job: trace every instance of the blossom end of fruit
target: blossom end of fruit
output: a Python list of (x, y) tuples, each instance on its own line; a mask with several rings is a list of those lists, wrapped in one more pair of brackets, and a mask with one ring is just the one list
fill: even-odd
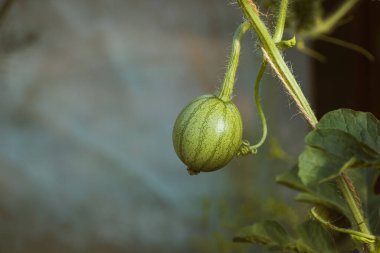
[(188, 167), (187, 170), (190, 176), (192, 176), (196, 175), (200, 173), (201, 172)]

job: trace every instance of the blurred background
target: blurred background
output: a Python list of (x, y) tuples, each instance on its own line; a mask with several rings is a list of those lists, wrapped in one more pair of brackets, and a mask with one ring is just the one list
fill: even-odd
[[(303, 139), (309, 128), (271, 71), (265, 75), (261, 97), (269, 126), (269, 139), (257, 155), (236, 159), (223, 170), (190, 176), (172, 148), (171, 132), (176, 117), (182, 108), (196, 96), (213, 92), (219, 87), (225, 71), (233, 33), (243, 18), (238, 6), (228, 1), (206, 0), (181, 1), (167, 0), (133, 1), (113, 0), (33, 0), (1, 0), (0, 8), (0, 253), (30, 252), (55, 253), (98, 252), (267, 252), (260, 248), (232, 243), (231, 239), (240, 227), (265, 219), (277, 219), (286, 226), (298, 223), (307, 217), (305, 206), (292, 201), (293, 192), (274, 183), (275, 176), (291, 168), (303, 146)], [(354, 52), (317, 42), (314, 47), (329, 57), (329, 62), (321, 64), (294, 49), (285, 52), (303, 89), (320, 115), (329, 110), (343, 106), (380, 113), (377, 95), (380, 90), (378, 61), (372, 63)], [(253, 84), (261, 59), (254, 34), (248, 34), (244, 40), (234, 99), (243, 116), (245, 138), (255, 143), (261, 136), (261, 125), (253, 100)], [(377, 1), (365, 1), (352, 13), (360, 17), (336, 31), (380, 56), (380, 33), (374, 16), (380, 5)], [(345, 63), (331, 75), (331, 69), (339, 65)], [(369, 34), (363, 40), (361, 32)]]

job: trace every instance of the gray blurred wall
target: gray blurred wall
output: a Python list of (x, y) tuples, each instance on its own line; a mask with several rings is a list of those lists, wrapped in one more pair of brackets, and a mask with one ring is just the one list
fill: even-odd
[[(205, 196), (222, 197), (235, 190), (229, 187), (231, 168), (190, 178), (174, 153), (171, 143), (171, 128), (180, 109), (197, 95), (214, 92), (223, 77), (233, 31), (241, 20), (241, 14), (236, 5), (226, 1), (186, 1), (154, 0), (146, 1), (98, 0), (65, 1), (53, 0), (16, 1), (0, 26), (0, 252), (188, 252), (193, 252), (190, 238), (199, 232), (197, 224), (202, 208), (202, 200)], [(298, 116), (279, 84), (268, 72), (263, 98), (270, 126), (270, 134), (277, 137), (290, 153), (296, 153), (301, 147), (306, 125)], [(234, 99), (244, 115), (245, 133), (250, 139), (259, 137), (260, 125), (252, 98), (253, 82), (260, 59), (259, 54), (249, 34), (244, 43), (242, 60)], [(302, 55), (289, 53), (303, 87), (308, 87), (308, 61)], [(266, 164), (266, 156), (258, 159), (260, 164)], [(233, 162), (233, 166), (238, 167), (242, 160)]]

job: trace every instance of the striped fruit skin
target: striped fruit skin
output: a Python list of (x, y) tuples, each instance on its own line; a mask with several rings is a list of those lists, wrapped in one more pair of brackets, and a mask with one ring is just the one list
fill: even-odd
[(198, 172), (208, 172), (217, 170), (225, 166), (236, 154), (240, 147), (242, 140), (242, 122), (240, 113), (235, 105), (231, 102), (226, 102), (214, 95), (203, 95), (194, 100), (182, 110), (176, 120), (173, 131), (173, 145), (178, 156), (188, 167), (189, 172), (197, 173)]

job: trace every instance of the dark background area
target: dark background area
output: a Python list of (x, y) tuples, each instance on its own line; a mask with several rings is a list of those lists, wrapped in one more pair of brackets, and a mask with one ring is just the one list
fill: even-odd
[[(331, 36), (359, 45), (371, 52), (375, 57), (375, 61), (371, 62), (366, 58), (356, 52), (318, 40), (314, 42), (314, 49), (328, 57), (328, 61), (324, 63), (313, 60), (312, 65), (313, 95), (318, 119), (327, 112), (339, 108), (350, 108), (355, 110), (368, 111), (372, 112), (378, 119), (380, 116), (380, 11), (380, 2), (373, 0), (362, 0), (348, 15), (353, 17), (352, 21), (335, 29)], [(330, 0), (323, 2), (327, 12), (335, 9), (342, 1)]]

